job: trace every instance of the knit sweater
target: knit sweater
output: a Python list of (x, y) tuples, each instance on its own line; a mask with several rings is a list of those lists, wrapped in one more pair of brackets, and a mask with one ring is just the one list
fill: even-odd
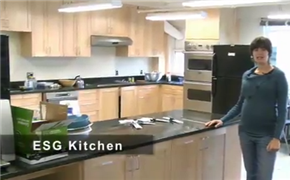
[(258, 75), (254, 73), (256, 66), (243, 74), (242, 81), (241, 90), (239, 99), (237, 103), (221, 120), (224, 122), (228, 121), (240, 115), (241, 115), (241, 121), (239, 127), (239, 132), (245, 132), (251, 135), (261, 137), (266, 136), (270, 136), (274, 138), (280, 139), (285, 124), (287, 111), (288, 93), (288, 84), (284, 72), (276, 67), (270, 72), (266, 74), (262, 75)]

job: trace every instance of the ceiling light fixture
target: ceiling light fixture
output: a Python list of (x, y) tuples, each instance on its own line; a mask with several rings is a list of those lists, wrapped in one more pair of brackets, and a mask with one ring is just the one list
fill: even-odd
[(286, 20), (290, 19), (290, 14), (282, 14), (278, 15), (270, 15), (266, 18), (271, 19), (282, 20)]
[(206, 18), (207, 15), (208, 14), (202, 11), (200, 12), (182, 12), (164, 13), (156, 13), (148, 14), (146, 17), (147, 20), (156, 21), (164, 21), (168, 20), (173, 21), (178, 20), (195, 19), (202, 19)]
[(195, 1), (183, 2), (182, 5), (186, 7), (193, 7), (197, 8), (210, 7), (226, 7), (241, 6), (246, 5), (244, 6), (253, 5), (262, 5), (266, 3), (277, 3), (286, 1), (284, 0), (197, 0)]
[(123, 6), (121, 2), (122, 1), (116, 0), (118, 1), (114, 0), (110, 2), (106, 1), (102, 2), (99, 1), (91, 2), (77, 3), (73, 4), (65, 5), (58, 9), (59, 12), (68, 13), (80, 12), (93, 11), (100, 10), (111, 9), (120, 8)]

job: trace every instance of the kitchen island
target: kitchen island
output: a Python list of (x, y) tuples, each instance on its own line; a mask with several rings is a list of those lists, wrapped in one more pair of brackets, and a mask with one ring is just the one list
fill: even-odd
[[(29, 165), (19, 162), (13, 163), (7, 170), (1, 172), (1, 179), (18, 180), (38, 179), (41, 180), (124, 180), (170, 180), (228, 180), (240, 180), (241, 166), (241, 154), (239, 144), (237, 128), (239, 120), (237, 119), (230, 122), (219, 128), (205, 128), (204, 123), (212, 119), (221, 117), (221, 115), (182, 110), (177, 110), (141, 116), (158, 118), (165, 117), (171, 117), (183, 121), (183, 124), (179, 124), (163, 123), (159, 122), (154, 125), (149, 125), (143, 126), (143, 129), (138, 130), (129, 126), (119, 125), (119, 120), (111, 120), (93, 123), (90, 135), (96, 134), (123, 135), (138, 135), (142, 134), (155, 136), (152, 142), (135, 142), (135, 144), (129, 147), (123, 147), (127, 153), (121, 152), (106, 152), (106, 154), (92, 153), (84, 153), (72, 154), (65, 158), (60, 159), (36, 165)], [(146, 155), (142, 154), (149, 146), (153, 147), (154, 154), (150, 155)]]

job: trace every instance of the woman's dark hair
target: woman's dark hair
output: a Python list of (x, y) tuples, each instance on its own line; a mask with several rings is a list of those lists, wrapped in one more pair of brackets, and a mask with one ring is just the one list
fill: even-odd
[(252, 54), (254, 50), (258, 48), (262, 48), (268, 51), (269, 55), (270, 58), (272, 54), (272, 44), (270, 40), (271, 39), (269, 39), (265, 37), (258, 37), (256, 38), (251, 42), (250, 47), (251, 54)]

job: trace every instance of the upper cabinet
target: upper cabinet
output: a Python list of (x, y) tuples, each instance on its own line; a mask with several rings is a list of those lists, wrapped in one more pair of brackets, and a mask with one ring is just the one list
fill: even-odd
[(58, 1), (33, 1), (31, 4), (31, 12), (32, 16), (31, 20), (32, 32), (22, 34), (22, 55), (26, 57), (76, 57), (80, 56), (85, 57), (90, 57), (91, 52), (90, 49), (90, 13), (58, 13), (58, 8), (65, 4), (73, 2), (65, 0), (64, 2)]
[(91, 33), (94, 35), (105, 35), (127, 37), (129, 36), (129, 28), (130, 8), (125, 6), (125, 7), (117, 9), (108, 10), (94, 11), (91, 14)]
[(17, 1), (5, 0), (1, 0), (0, 3), (0, 16), (1, 20), (0, 25), (0, 30), (3, 31), (28, 32), (32, 31), (31, 30), (31, 22), (30, 5), (30, 1), (28, 0)]
[(219, 39), (220, 17), (220, 10), (218, 9), (209, 9), (211, 10), (206, 10), (207, 16), (205, 19), (196, 19), (186, 20), (186, 39), (189, 40), (217, 40)]
[(146, 20), (146, 14), (144, 13), (138, 13), (136, 7), (131, 7), (129, 13), (130, 11), (129, 25), (130, 29), (129, 30), (129, 37), (132, 39), (133, 43), (131, 46), (117, 47), (116, 51), (116, 55), (118, 56), (135, 57), (158, 57), (162, 55), (163, 55), (164, 49), (164, 35), (165, 37), (164, 30), (164, 22), (154, 22)]
[[(63, 56), (66, 57), (90, 57), (91, 55), (91, 47), (90, 43), (91, 29), (91, 14), (88, 12), (82, 12), (78, 13), (63, 13), (63, 30), (62, 34), (63, 40)], [(63, 4), (67, 4), (76, 3), (79, 1), (77, 0), (64, 0)]]

